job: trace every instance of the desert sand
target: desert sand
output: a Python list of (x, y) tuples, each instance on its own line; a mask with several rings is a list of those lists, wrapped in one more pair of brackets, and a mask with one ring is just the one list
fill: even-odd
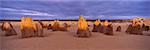
[[(150, 50), (150, 36), (146, 36), (149, 34), (150, 34), (150, 31), (143, 31), (144, 35), (134, 35), (126, 34), (125, 31), (126, 30), (128, 25), (130, 24), (128, 23), (113, 23), (114, 32), (114, 36), (112, 36), (104, 35), (103, 33), (93, 32), (92, 33), (92, 37), (88, 38), (81, 38), (75, 37), (77, 29), (77, 25), (75, 24), (78, 24), (74, 21), (75, 22), (69, 22), (71, 25), (70, 30), (68, 32), (58, 31), (53, 31), (45, 29), (44, 30), (44, 36), (46, 37), (37, 37), (25, 38), (21, 38), (20, 25), (20, 23), (18, 22), (11, 22), (17, 32), (18, 35), (12, 36), (7, 36), (9, 37), (3, 36), (4, 34), (5, 33), (0, 30), (0, 44), (1, 50)], [(122, 30), (121, 32), (117, 32), (115, 31), (117, 26), (119, 26), (119, 24), (122, 28)], [(90, 30), (92, 30), (93, 26), (92, 27), (92, 22), (88, 22), (90, 25)], [(53, 23), (51, 22), (43, 22), (46, 23)], [(62, 21), (61, 24), (63, 23)]]

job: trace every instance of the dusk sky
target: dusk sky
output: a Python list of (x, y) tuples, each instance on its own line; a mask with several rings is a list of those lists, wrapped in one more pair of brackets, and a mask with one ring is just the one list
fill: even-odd
[(58, 19), (78, 19), (78, 16), (81, 15), (85, 16), (86, 19), (118, 19), (131, 19), (137, 17), (139, 17), (150, 18), (150, 1), (148, 0), (131, 0), (133, 1), (127, 0), (95, 0), (31, 0), (33, 1), (29, 0), (24, 1), (22, 0), (10, 0), (12, 1), (6, 0), (0, 0), (0, 19), (19, 19), (24, 16), (29, 16), (33, 18), (34, 19), (51, 19), (49, 20)]

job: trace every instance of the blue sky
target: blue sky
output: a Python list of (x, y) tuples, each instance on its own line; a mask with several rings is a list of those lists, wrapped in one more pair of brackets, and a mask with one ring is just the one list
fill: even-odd
[(29, 16), (33, 18), (34, 19), (78, 19), (78, 16), (81, 15), (85, 16), (85, 18), (90, 19), (131, 19), (137, 17), (139, 17), (150, 18), (150, 1), (148, 0), (110, 0), (112, 1), (108, 0), (31, 0), (33, 1), (25, 0), (27, 1), (19, 0), (10, 0), (12, 1), (4, 0), (0, 0), (0, 19), (19, 19), (23, 16)]

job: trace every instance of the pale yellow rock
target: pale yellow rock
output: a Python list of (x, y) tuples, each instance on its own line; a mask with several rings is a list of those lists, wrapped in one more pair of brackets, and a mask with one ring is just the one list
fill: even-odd
[(4, 26), (2, 26), (6, 29), (7, 29), (11, 28), (10, 24), (8, 22), (4, 22)]
[(54, 20), (54, 22), (52, 26), (52, 30), (54, 31), (58, 31), (60, 28), (60, 24), (59, 20)]
[(132, 22), (133, 26), (135, 26), (142, 24), (141, 23), (141, 19), (140, 18), (137, 18), (133, 19), (133, 24)]
[(88, 23), (86, 21), (83, 16), (79, 16), (78, 25), (78, 29), (81, 30), (86, 30), (88, 27)]
[(99, 25), (101, 23), (99, 19), (97, 20), (96, 20), (94, 24), (97, 25)]
[(104, 26), (108, 26), (110, 24), (106, 19), (104, 23), (103, 22)]
[(32, 18), (28, 17), (23, 17), (21, 20), (21, 29), (25, 28), (24, 27), (28, 28), (32, 28), (36, 29), (35, 23)]
[(53, 28), (54, 27), (59, 27), (59, 22), (60, 24), (59, 20), (54, 20)]
[(25, 24), (24, 21), (25, 23), (25, 17), (22, 17), (21, 20), (21, 28), (22, 30)]

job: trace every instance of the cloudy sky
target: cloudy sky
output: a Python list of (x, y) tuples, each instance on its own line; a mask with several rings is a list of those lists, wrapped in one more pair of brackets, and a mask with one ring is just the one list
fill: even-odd
[(137, 17), (139, 17), (150, 18), (150, 1), (148, 0), (110, 0), (112, 1), (108, 0), (31, 0), (33, 1), (29, 0), (24, 1), (22, 0), (0, 0), (0, 19), (19, 19), (24, 16), (29, 16), (33, 18), (34, 19), (66, 19), (78, 19), (78, 16), (81, 15), (85, 16), (85, 18), (90, 19), (131, 19)]

